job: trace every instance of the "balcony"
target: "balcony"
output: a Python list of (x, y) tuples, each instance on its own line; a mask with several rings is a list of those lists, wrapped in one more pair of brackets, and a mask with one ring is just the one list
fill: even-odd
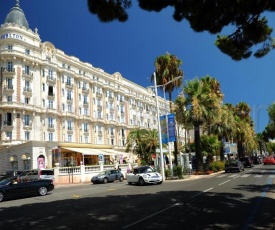
[(32, 129), (31, 122), (25, 122), (23, 125), (23, 129), (26, 130), (31, 130)]
[(9, 94), (15, 93), (14, 92), (13, 85), (5, 85), (4, 88), (4, 93)]
[(73, 134), (73, 127), (68, 127), (67, 130), (68, 135), (69, 134)]
[(98, 104), (97, 106), (98, 110), (102, 110), (102, 105)]
[(56, 78), (55, 78), (52, 76), (47, 76), (47, 81), (46, 79), (47, 83), (55, 84), (56, 82)]
[(29, 87), (23, 87), (23, 95), (28, 96), (28, 97), (32, 96), (32, 89)]
[(47, 97), (48, 97), (49, 100), (54, 100), (55, 98), (55, 93), (48, 93)]
[(33, 73), (29, 71), (22, 71), (22, 78), (25, 80), (33, 80)]
[(68, 104), (72, 104), (73, 103), (73, 99), (71, 98), (67, 98), (67, 102)]
[(3, 124), (3, 129), (7, 131), (12, 131), (13, 127), (12, 121), (4, 121)]
[(108, 96), (108, 100), (110, 101), (114, 101), (114, 97), (112, 96)]
[(73, 89), (73, 84), (70, 82), (66, 82), (66, 86), (65, 87), (69, 89)]
[(4, 68), (3, 71), (3, 76), (6, 77), (10, 77), (11, 78), (12, 76), (12, 79), (15, 75), (15, 68)]
[(55, 128), (53, 124), (49, 124), (47, 130), (47, 131), (52, 132), (56, 131), (55, 130)]
[(89, 133), (89, 129), (84, 129), (84, 133)]
[(96, 92), (96, 96), (99, 98), (102, 98), (102, 93), (98, 92)]
[(100, 137), (104, 136), (103, 135), (102, 131), (98, 131), (98, 136)]
[(86, 108), (90, 107), (89, 106), (89, 103), (85, 101), (83, 103), (83, 107)]
[(89, 89), (85, 87), (82, 87), (82, 93), (87, 94), (89, 93)]

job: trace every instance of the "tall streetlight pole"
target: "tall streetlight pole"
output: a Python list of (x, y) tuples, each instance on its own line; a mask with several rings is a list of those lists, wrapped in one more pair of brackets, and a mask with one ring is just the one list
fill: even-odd
[(161, 174), (164, 182), (165, 179), (164, 164), (163, 150), (162, 145), (161, 129), (160, 122), (159, 106), (158, 101), (157, 85), (156, 82), (156, 75), (154, 71), (154, 86), (156, 101), (157, 116), (158, 124), (158, 133), (160, 149), (160, 154), (161, 170)]
[(165, 92), (166, 85), (167, 85), (183, 77), (184, 76), (179, 76), (175, 78), (174, 78), (170, 81), (162, 85), (163, 86), (164, 98), (165, 107), (166, 117), (166, 125), (168, 141), (169, 158), (169, 161), (171, 177), (173, 176), (173, 167), (172, 163), (171, 148), (169, 138), (168, 121), (168, 113), (166, 99), (166, 90)]

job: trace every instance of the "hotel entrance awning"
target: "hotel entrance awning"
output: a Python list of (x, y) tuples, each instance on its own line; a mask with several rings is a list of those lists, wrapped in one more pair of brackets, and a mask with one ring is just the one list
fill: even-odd
[(101, 154), (106, 155), (118, 155), (122, 154), (125, 155), (125, 153), (118, 151), (116, 151), (112, 149), (101, 149), (85, 148), (76, 148), (62, 147), (62, 149), (64, 149), (74, 152), (78, 152), (83, 154), (84, 155), (97, 155)]

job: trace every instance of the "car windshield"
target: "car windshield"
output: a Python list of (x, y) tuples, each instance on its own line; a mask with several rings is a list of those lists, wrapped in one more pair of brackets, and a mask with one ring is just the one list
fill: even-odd
[(0, 181), (0, 185), (5, 185), (9, 182), (11, 181), (12, 177), (8, 177), (10, 178), (6, 178)]
[(109, 173), (109, 171), (103, 171), (98, 174), (99, 175), (105, 175)]
[(27, 171), (23, 171), (21, 175), (19, 176), (25, 176), (29, 174), (31, 172)]

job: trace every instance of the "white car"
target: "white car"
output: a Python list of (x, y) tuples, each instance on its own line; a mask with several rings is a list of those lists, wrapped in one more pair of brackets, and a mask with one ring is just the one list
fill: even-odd
[(134, 183), (137, 184), (141, 185), (150, 184), (162, 184), (163, 180), (163, 179), (160, 173), (157, 172), (149, 166), (141, 166), (139, 167), (135, 167), (131, 173), (127, 173), (127, 181), (130, 185)]

